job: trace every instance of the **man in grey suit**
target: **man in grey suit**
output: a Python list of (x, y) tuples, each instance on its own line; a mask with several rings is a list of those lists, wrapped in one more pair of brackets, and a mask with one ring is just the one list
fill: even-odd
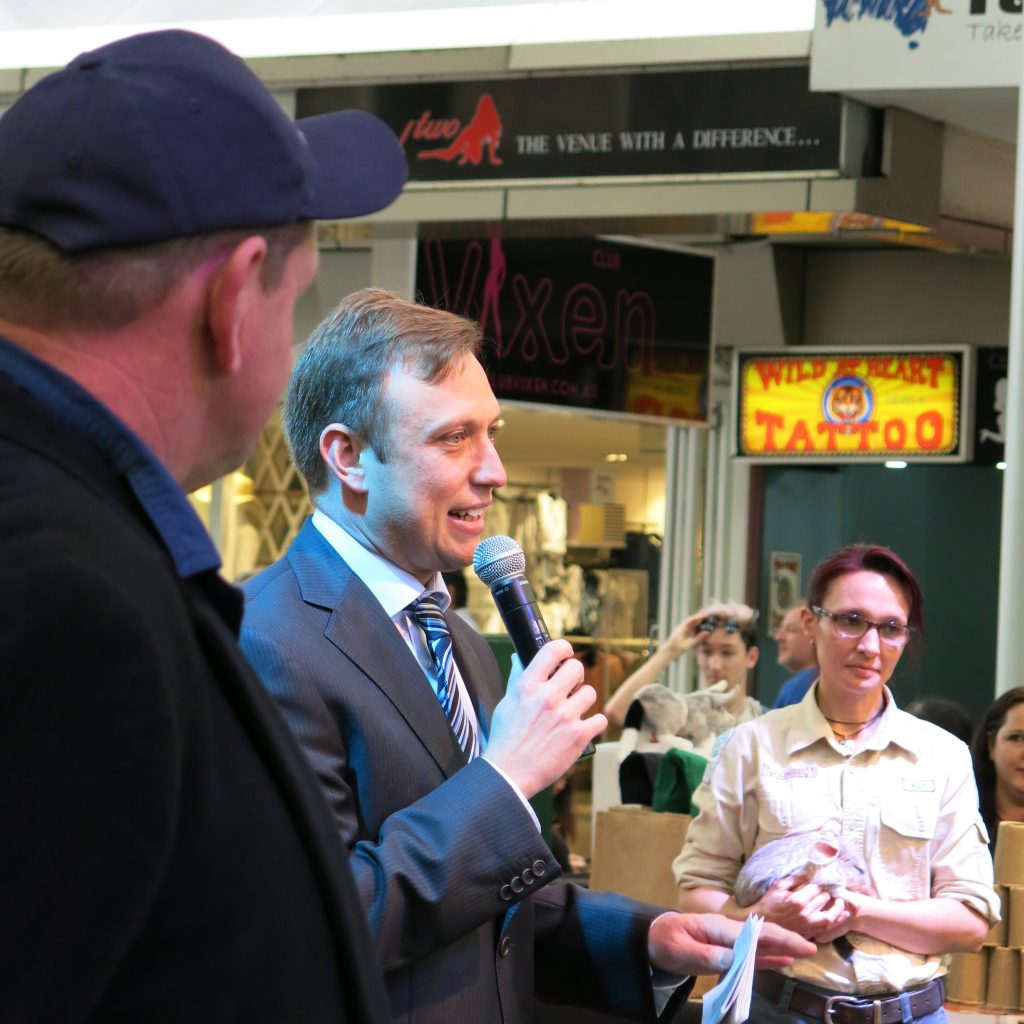
[[(685, 976), (719, 971), (738, 929), (720, 917), (667, 913), (615, 896), (549, 883), (560, 873), (527, 800), (564, 773), (607, 722), (601, 714), (583, 718), (596, 697), (566, 641), (551, 641), (504, 692), (498, 668), (486, 643), (449, 608), (441, 573), (470, 563), (494, 490), (507, 481), (494, 444), (500, 411), (478, 358), (481, 341), (477, 324), (373, 289), (347, 297), (317, 329), (293, 371), (284, 416), (289, 445), (317, 508), (283, 558), (247, 583), (242, 645), (300, 740), (331, 805), (354, 871), (384, 970), (393, 1016), (401, 1022), (529, 1022), (535, 997), (649, 1020), (685, 1000)], [(781, 928), (761, 932), (765, 962), (787, 962), (814, 947)]]

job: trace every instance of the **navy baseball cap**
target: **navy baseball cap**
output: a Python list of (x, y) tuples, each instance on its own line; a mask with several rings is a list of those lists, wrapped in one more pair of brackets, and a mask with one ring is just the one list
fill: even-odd
[(367, 112), (348, 110), (293, 121), (242, 59), (207, 37), (180, 29), (138, 34), (85, 53), (31, 87), (0, 119), (0, 225), (36, 233), (66, 252), (152, 243), (235, 228), (271, 227), (306, 220), (344, 218), (370, 214), (393, 202), (408, 177), (404, 154), (391, 128)]

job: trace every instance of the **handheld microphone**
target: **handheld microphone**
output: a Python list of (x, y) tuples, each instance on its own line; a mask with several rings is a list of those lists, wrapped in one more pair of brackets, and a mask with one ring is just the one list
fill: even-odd
[[(551, 639), (533, 590), (525, 576), (526, 557), (519, 544), (511, 537), (498, 535), (483, 540), (476, 548), (473, 558), (473, 569), (478, 578), (489, 588), (514, 649), (524, 667), (528, 665), (539, 650)], [(591, 756), (595, 751), (593, 743), (588, 743), (581, 757)]]

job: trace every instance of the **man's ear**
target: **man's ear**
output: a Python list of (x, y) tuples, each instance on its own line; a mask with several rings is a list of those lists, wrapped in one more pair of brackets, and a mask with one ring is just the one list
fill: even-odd
[(814, 628), (817, 620), (815, 614), (808, 606), (804, 606), (801, 610), (801, 625), (803, 634), (813, 643), (814, 637)]
[(249, 236), (239, 243), (210, 275), (207, 281), (206, 309), (207, 325), (213, 342), (212, 355), (215, 367), (223, 374), (230, 375), (236, 374), (242, 366), (244, 351), (244, 334), (250, 318), (259, 315), (256, 299), (264, 294), (260, 277), (267, 250), (267, 242), (260, 236)]
[(753, 669), (757, 663), (759, 658), (759, 648), (756, 646), (752, 646), (747, 650), (746, 659), (746, 663), (748, 670)]
[(332, 423), (321, 432), (319, 443), (319, 451), (328, 471), (346, 487), (359, 493), (366, 493), (366, 483), (361, 458), (366, 448), (360, 438), (344, 424)]

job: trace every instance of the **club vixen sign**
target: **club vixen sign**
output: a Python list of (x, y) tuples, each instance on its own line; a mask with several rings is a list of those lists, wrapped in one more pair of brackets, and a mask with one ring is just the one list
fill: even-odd
[(492, 389), (499, 398), (695, 422), (706, 421), (706, 394), (711, 325), (714, 260), (701, 254), (667, 252), (600, 239), (573, 238), (509, 239), (494, 235), (486, 239), (459, 240), (423, 239), (418, 253), (416, 291), (425, 303), (478, 319), (488, 344), (486, 362)]
[(965, 462), (964, 440), (970, 436), (963, 428), (969, 349), (924, 350), (917, 349), (841, 351), (801, 348), (797, 356), (792, 348), (783, 352), (740, 352), (735, 355), (733, 374), (737, 409), (736, 455), (760, 461), (873, 461), (899, 458)]

